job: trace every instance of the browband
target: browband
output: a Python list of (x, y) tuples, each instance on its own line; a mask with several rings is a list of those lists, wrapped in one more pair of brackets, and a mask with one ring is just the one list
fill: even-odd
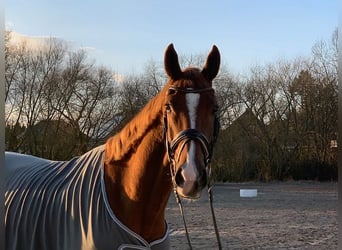
[(205, 88), (199, 89), (189, 88), (173, 87), (168, 88), (170, 89), (186, 93), (198, 93), (214, 90), (212, 87)]

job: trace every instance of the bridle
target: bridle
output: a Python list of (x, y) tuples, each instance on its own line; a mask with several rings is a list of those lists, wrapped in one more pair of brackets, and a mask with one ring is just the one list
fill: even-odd
[[(180, 144), (182, 142), (180, 151), (182, 151), (185, 145), (189, 142), (193, 140), (200, 142), (201, 147), (205, 156), (205, 163), (206, 167), (210, 167), (210, 164), (213, 152), (214, 145), (217, 139), (220, 126), (217, 112), (215, 112), (214, 124), (214, 128), (212, 140), (210, 142), (203, 133), (196, 129), (189, 128), (184, 130), (179, 133), (173, 138), (171, 142), (168, 141), (167, 136), (168, 125), (167, 118), (167, 111), (164, 114), (164, 135), (169, 162), (171, 163), (175, 161), (175, 152), (177, 148)], [(208, 91), (213, 91), (213, 88), (194, 89), (190, 88), (183, 88), (172, 87), (168, 88), (175, 91), (179, 91), (185, 93), (200, 93)]]
[[(164, 136), (166, 148), (167, 153), (170, 167), (170, 173), (172, 178), (173, 188), (176, 200), (179, 206), (180, 210), (182, 216), (185, 229), (186, 235), (190, 249), (192, 248), (190, 237), (188, 231), (184, 214), (183, 206), (181, 200), (177, 191), (176, 174), (176, 164), (179, 159), (175, 156), (175, 152), (178, 147), (180, 147), (179, 152), (179, 156), (182, 151), (187, 143), (194, 141), (199, 142), (203, 151), (205, 167), (206, 171), (209, 200), (212, 216), (215, 232), (219, 249), (222, 249), (221, 243), (218, 230), (215, 216), (212, 202), (213, 200), (211, 182), (210, 184), (211, 171), (211, 167), (210, 165), (213, 152), (213, 149), (217, 139), (220, 126), (217, 112), (215, 112), (213, 134), (210, 142), (205, 135), (200, 131), (196, 129), (190, 128), (184, 130), (180, 132), (169, 142), (167, 135), (168, 128), (167, 111), (165, 111), (164, 116)], [(213, 87), (200, 89), (186, 88), (170, 87), (171, 90), (178, 91), (185, 93), (200, 93), (208, 91), (213, 91)]]

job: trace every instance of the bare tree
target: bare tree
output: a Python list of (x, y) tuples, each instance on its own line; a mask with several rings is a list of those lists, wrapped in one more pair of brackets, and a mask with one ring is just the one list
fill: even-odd
[[(27, 128), (25, 135), (20, 136), (24, 139), (19, 143), (12, 143), (14, 138), (17, 137), (17, 131), (13, 130), (7, 135), (9, 149), (13, 150), (17, 150), (20, 145), (26, 140), (29, 153), (35, 154), (36, 150), (36, 145), (33, 141), (34, 135), (31, 129), (38, 121), (44, 113), (44, 101), (42, 97), (49, 78), (59, 67), (61, 64), (64, 52), (64, 48), (62, 43), (54, 38), (48, 41), (38, 50), (33, 50), (29, 48), (25, 42), (17, 45), (9, 45), (10, 37), (7, 40), (6, 51), (6, 124), (15, 128), (24, 123)], [(7, 33), (9, 37), (11, 33)]]
[(221, 66), (220, 71), (218, 75), (214, 80), (213, 85), (215, 89), (218, 102), (219, 110), (219, 114), (221, 126), (223, 129), (227, 127), (243, 113), (243, 105), (242, 101), (239, 97), (239, 92), (241, 92), (241, 80), (231, 74), (225, 66)]
[[(66, 54), (67, 47), (63, 42), (56, 39), (49, 39), (38, 49), (32, 49), (25, 43), (13, 46), (7, 42), (6, 59), (6, 147), (10, 150), (18, 151), (55, 159), (69, 157), (84, 152), (96, 144), (111, 131), (116, 122), (117, 108), (117, 99), (113, 72), (104, 68), (94, 66), (88, 63), (85, 52), (80, 50)], [(64, 150), (56, 150), (63, 145), (59, 141), (65, 140), (61, 136), (67, 137), (68, 142), (64, 141)]]

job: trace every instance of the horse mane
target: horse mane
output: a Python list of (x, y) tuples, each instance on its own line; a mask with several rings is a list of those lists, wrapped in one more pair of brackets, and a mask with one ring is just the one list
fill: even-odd
[(161, 92), (149, 101), (145, 106), (131, 121), (127, 123), (121, 131), (108, 139), (106, 143), (105, 149), (106, 153), (105, 160), (106, 163), (112, 163), (124, 160), (124, 159), (130, 155), (130, 152), (134, 152), (137, 146), (146, 133), (160, 120), (161, 120), (163, 116), (162, 109), (164, 102), (163, 96), (165, 96), (166, 88), (163, 88)]

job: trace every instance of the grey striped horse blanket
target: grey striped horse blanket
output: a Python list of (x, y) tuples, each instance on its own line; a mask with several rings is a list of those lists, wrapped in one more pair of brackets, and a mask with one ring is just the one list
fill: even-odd
[(80, 156), (64, 162), (52, 161), (32, 156), (6, 152), (5, 157), (6, 182), (5, 205), (6, 249), (15, 249), (36, 250), (40, 249), (57, 250), (97, 249), (102, 250), (125, 249), (151, 249), (156, 250), (169, 249), (169, 229), (166, 230), (164, 237), (151, 243), (146, 242), (143, 238), (132, 231), (120, 222), (113, 212), (109, 205), (104, 184), (103, 169), (104, 144)]

